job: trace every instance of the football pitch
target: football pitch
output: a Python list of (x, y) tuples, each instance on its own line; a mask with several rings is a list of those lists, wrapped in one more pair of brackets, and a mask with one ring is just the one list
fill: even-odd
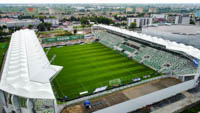
[(120, 79), (121, 84), (124, 85), (132, 82), (132, 79), (140, 77), (144, 80), (143, 76), (147, 75), (151, 75), (152, 78), (161, 74), (156, 75), (156, 71), (153, 70), (148, 67), (141, 64), (129, 58), (124, 56), (113, 50), (101, 44), (96, 42), (96, 43), (80, 45), (65, 46), (60, 48), (54, 47), (50, 49), (47, 55), (50, 60), (55, 54), (56, 56), (54, 60), (53, 60), (52, 64), (59, 65), (64, 67), (62, 71), (56, 76), (52, 82), (53, 87), (54, 87), (57, 98), (64, 98), (64, 96), (68, 96), (69, 99), (72, 99), (80, 97), (80, 92), (88, 91), (87, 95), (88, 94), (92, 94), (96, 88), (102, 87), (104, 86), (108, 86), (107, 90), (108, 89), (114, 86), (110, 86), (109, 82), (116, 79), (118, 80)]
[(5, 46), (6, 42), (0, 42), (0, 68), (1, 70), (2, 59), (3, 61), (3, 57), (4, 51), (7, 49), (3, 46)]

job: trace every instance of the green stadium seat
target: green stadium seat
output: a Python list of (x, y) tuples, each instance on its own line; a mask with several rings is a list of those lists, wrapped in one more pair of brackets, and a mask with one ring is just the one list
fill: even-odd
[[(162, 70), (161, 71), (161, 72), (166, 73), (173, 72), (173, 74), (183, 74), (196, 73), (196, 69), (197, 70), (193, 65), (193, 63), (189, 60), (165, 51), (160, 50), (150, 47), (144, 46), (137, 50), (137, 55), (136, 53), (132, 58), (139, 62), (143, 62), (144, 64), (149, 66), (158, 71)], [(100, 39), (100, 42), (109, 47), (112, 48), (115, 46), (118, 46), (126, 51), (133, 53), (136, 51), (136, 49), (124, 44), (123, 43), (124, 39), (119, 36), (106, 32), (95, 32), (94, 35)], [(165, 67), (164, 64), (168, 64), (170, 65), (169, 67)], [(150, 56), (148, 58), (144, 57), (146, 56)]]

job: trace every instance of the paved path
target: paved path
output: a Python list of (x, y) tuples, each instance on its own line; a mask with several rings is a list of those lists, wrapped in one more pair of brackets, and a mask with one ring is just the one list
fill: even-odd
[(180, 111), (182, 111), (182, 109), (186, 107), (192, 105), (190, 104), (196, 103), (200, 101), (200, 92), (199, 92), (195, 94), (191, 94), (187, 92), (183, 92), (182, 94), (187, 98), (185, 98), (181, 100), (171, 104), (159, 109), (152, 112), (153, 113), (176, 113)]

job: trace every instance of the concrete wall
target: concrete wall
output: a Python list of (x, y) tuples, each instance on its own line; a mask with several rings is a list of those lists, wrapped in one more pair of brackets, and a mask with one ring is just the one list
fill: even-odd
[(185, 91), (189, 89), (191, 89), (196, 86), (196, 80), (194, 79), (189, 81), (181, 83), (177, 85), (166, 88), (152, 93), (139, 97), (135, 99), (130, 100), (116, 105), (94, 112), (97, 113), (125, 113), (136, 110), (160, 101), (175, 95), (181, 92)]

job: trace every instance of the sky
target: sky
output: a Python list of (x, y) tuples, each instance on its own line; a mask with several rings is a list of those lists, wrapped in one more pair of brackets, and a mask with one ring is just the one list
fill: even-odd
[(12, 3), (14, 4), (17, 3), (199, 3), (200, 5), (200, 0), (0, 0), (0, 3), (4, 4), (6, 3), (10, 3), (8, 4)]

